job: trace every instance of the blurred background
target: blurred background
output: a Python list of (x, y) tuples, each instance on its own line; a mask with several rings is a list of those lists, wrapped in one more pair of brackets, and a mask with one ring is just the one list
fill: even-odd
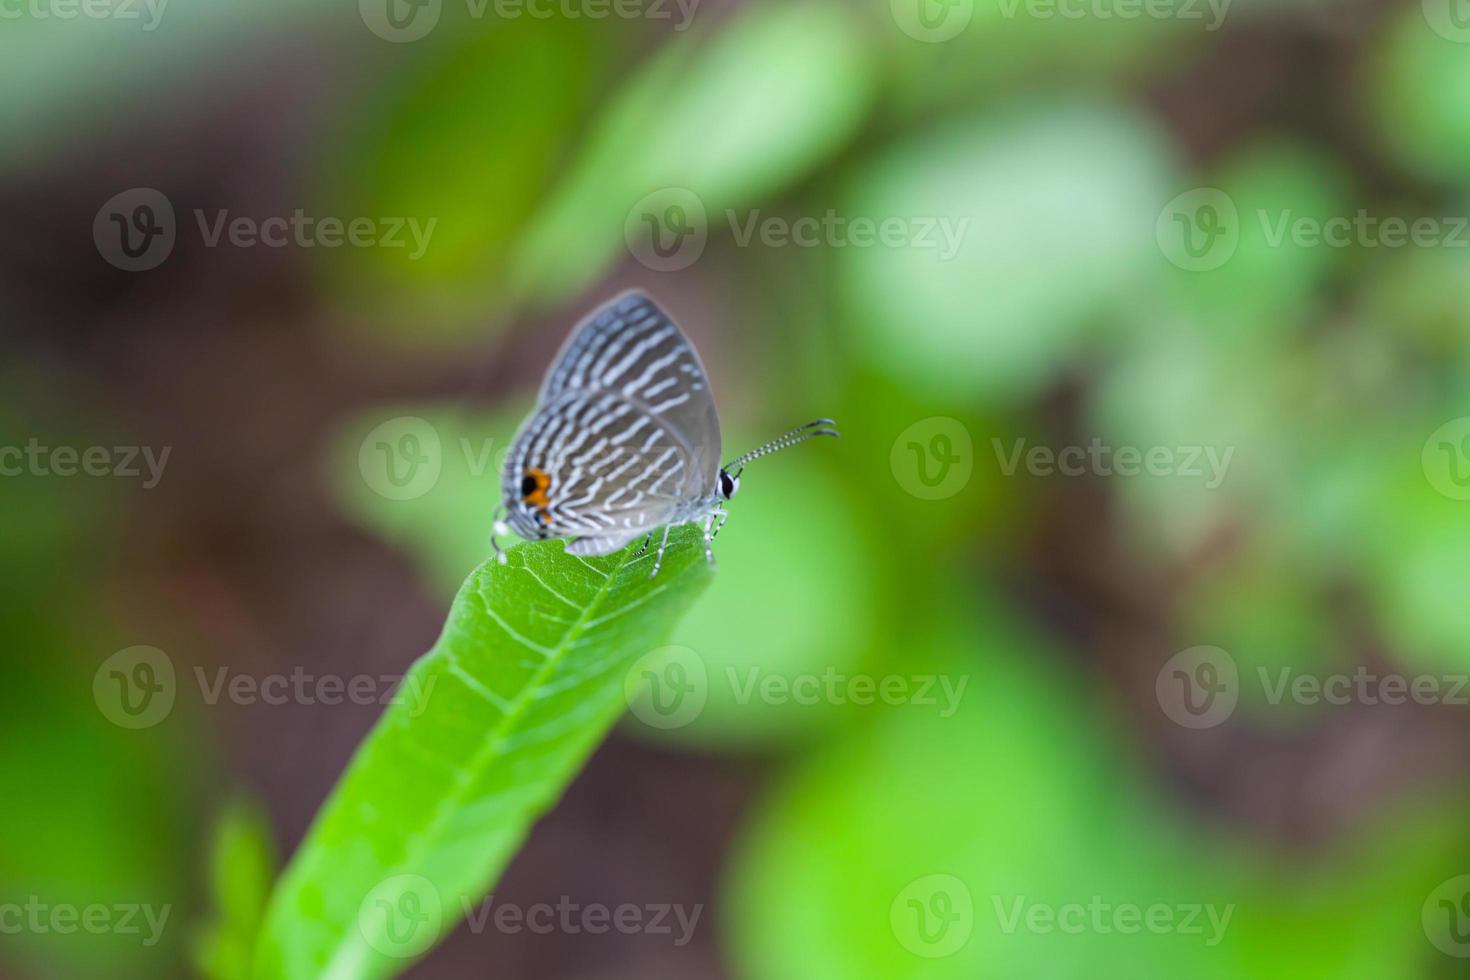
[(713, 378), (729, 456), (808, 417), (835, 416), (845, 434), (753, 466), (721, 539), (718, 578), (672, 636), (706, 674), (704, 703), (674, 723), (631, 713), (532, 836), (493, 896), (498, 905), (669, 908), (697, 918), (691, 930), (463, 927), (406, 975), (531, 980), (1450, 977), (1470, 975), (1470, 501), (1470, 5), (1463, 0), (367, 0), (358, 3), (26, 0), (0, 5), (0, 511), (4, 517), (0, 735), (0, 975), (17, 978), (241, 977), (252, 915), (405, 667), (434, 640), (455, 587), (485, 557), (503, 450), (572, 323), (623, 288), (649, 289), (695, 339)]

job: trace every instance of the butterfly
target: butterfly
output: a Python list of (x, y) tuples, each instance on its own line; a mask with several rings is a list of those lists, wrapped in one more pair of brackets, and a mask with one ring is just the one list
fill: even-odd
[(596, 309), (573, 329), (544, 377), (536, 407), (514, 437), (502, 471), (502, 501), (495, 515), (492, 545), (501, 564), (507, 560), (496, 538), (514, 533), (528, 539), (571, 538), (566, 552), (580, 556), (610, 555), (643, 536), (642, 557), (660, 526), (663, 532), (650, 577), (659, 574), (671, 528), (693, 522), (703, 523), (706, 558), (714, 563), (712, 543), (728, 516), (724, 504), (736, 495), (744, 467), (753, 460), (818, 436), (839, 436), (830, 418), (809, 422), (721, 466), (721, 429), (707, 374), (695, 348), (671, 317), (643, 292), (629, 290)]

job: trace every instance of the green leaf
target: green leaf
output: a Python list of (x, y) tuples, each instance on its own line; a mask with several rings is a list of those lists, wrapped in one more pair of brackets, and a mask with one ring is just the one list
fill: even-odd
[(847, 320), (851, 321), (871, 363), (895, 378), (942, 398), (1016, 398), (1043, 384), (1078, 346), (1092, 320), (1124, 305), (1146, 281), (1145, 272), (1157, 253), (1152, 224), (1171, 172), (1167, 145), (1153, 124), (1131, 112), (1106, 107), (1060, 104), (939, 128), (864, 165), (851, 180), (844, 213), (882, 220), (903, 216), (926, 228), (927, 247), (844, 248), (838, 263)]
[(1350, 250), (1299, 239), (1292, 229), (1305, 220), (1318, 229), (1334, 218), (1353, 215), (1351, 181), (1337, 160), (1307, 144), (1275, 138), (1263, 138), (1245, 147), (1208, 176), (1194, 174), (1182, 183), (1222, 190), (1234, 207), (1238, 236), (1232, 250), (1216, 253), (1220, 265), (1197, 271), (1176, 267), (1166, 260), (1155, 263), (1168, 274), (1166, 286), (1171, 303), (1165, 306), (1166, 322), (1155, 328), (1161, 333), (1171, 332), (1182, 317), (1197, 318), (1212, 326), (1211, 337), (1221, 343), (1249, 341), (1297, 328), (1319, 300), (1320, 289)]
[(670, 44), (642, 68), (601, 114), (599, 125), (541, 214), (535, 219), (516, 260), (518, 284), (532, 300), (547, 301), (584, 288), (613, 261), (624, 246), (628, 214), (645, 196), (674, 187), (688, 191), (706, 212), (709, 232), (726, 226), (724, 210), (757, 201), (780, 190), (836, 151), (856, 131), (867, 111), (876, 85), (874, 56), (857, 20), (844, 3), (812, 2), (751, 5), (711, 39), (690, 35)]
[(252, 801), (235, 801), (226, 810), (216, 828), (210, 858), (210, 881), (215, 917), (198, 939), (195, 954), (200, 973), (212, 980), (244, 980), (249, 974), (250, 955), (267, 905), (276, 868), (276, 855), (268, 821), (259, 806)]
[[(1398, 655), (1419, 670), (1461, 673), (1470, 661), (1470, 603), (1466, 603), (1464, 586), (1470, 552), (1470, 518), (1465, 501), (1444, 495), (1413, 456), (1423, 448), (1405, 437), (1396, 448), (1398, 465), (1394, 477), (1373, 502), (1372, 519), (1362, 524), (1369, 559), (1362, 564), (1370, 590), (1377, 599), (1377, 611)], [(1427, 424), (1432, 453), (1440, 439)]]
[(711, 578), (697, 527), (676, 529), (659, 576), (650, 580), (651, 554), (633, 560), (634, 545), (608, 558), (580, 559), (552, 541), (515, 548), (504, 566), (488, 561), (470, 576), (455, 600), (441, 639), (408, 672), (397, 700), (364, 742), (280, 882), (257, 949), (255, 975), (260, 978), (351, 978), (392, 976), (430, 948), (488, 892), (537, 817), (551, 806), (625, 706), (625, 678), (631, 665), (660, 645), (680, 613)]
[(1202, 4), (1188, 11), (1188, 0), (1171, 0), (1169, 17), (1120, 17), (1118, 11), (1128, 0), (1104, 0), (1075, 7), (1064, 17), (1056, 16), (1056, 8), (998, 0), (949, 4), (943, 18), (958, 32), (937, 44), (920, 40), (926, 26), (918, 19), (926, 9), (920, 4), (869, 4), (871, 15), (882, 19), (881, 36), (887, 40), (894, 78), (887, 85), (889, 99), (909, 115), (920, 115), (933, 107), (1003, 101), (1043, 78), (1053, 87), (1089, 91), (1120, 88), (1120, 82), (1148, 77), (1176, 62), (1180, 49), (1189, 50), (1208, 38), (1215, 16)]
[[(1370, 63), (1372, 70), (1364, 75), (1367, 90), (1366, 99), (1373, 109), (1384, 146), (1413, 172), (1464, 187), (1470, 162), (1470, 109), (1462, 95), (1470, 79), (1470, 58), (1465, 57), (1463, 29), (1451, 22), (1424, 22), (1427, 15), (1454, 8), (1445, 4), (1426, 4), (1403, 10), (1380, 36), (1378, 56)], [(1457, 35), (1454, 40), (1440, 34), (1441, 29)]]
[(565, 153), (604, 54), (582, 22), (522, 18), (498, 24), (496, 30), (468, 33), (424, 64), (385, 75), (324, 156), (314, 196), (327, 202), (331, 214), (397, 217), (413, 221), (402, 234), (405, 246), (316, 250), (312, 256), (331, 295), (355, 324), (369, 325), (380, 339), (408, 350), (428, 345), (473, 343), (487, 336), (486, 311), (501, 309), (505, 260)]

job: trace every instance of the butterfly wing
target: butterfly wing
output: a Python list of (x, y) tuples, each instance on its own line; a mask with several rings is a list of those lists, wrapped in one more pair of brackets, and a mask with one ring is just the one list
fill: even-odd
[(681, 444), (690, 461), (679, 493), (690, 498), (706, 495), (716, 484), (722, 447), (719, 420), (708, 378), (696, 349), (670, 316), (642, 291), (631, 291), (621, 294), (585, 318), (570, 334), (543, 382), (539, 401), (544, 405), (572, 391), (614, 395), (654, 418)]
[(569, 548), (575, 554), (608, 554), (674, 517), (680, 506), (702, 497), (714, 487), (719, 469), (719, 425), (706, 374), (696, 351), (674, 322), (645, 295), (634, 292), (621, 295), (588, 317), (572, 332), (543, 382), (538, 409), (516, 435), (502, 476), (508, 514), (523, 537), (580, 537)]
[(571, 389), (539, 408), (519, 432), (506, 459), (502, 480), (509, 518), (524, 537), (539, 538), (578, 536), (600, 539), (599, 550), (573, 553), (606, 554), (653, 528), (669, 521), (683, 500), (679, 490), (686, 480), (690, 458), (673, 429), (631, 402), (610, 393), (594, 394)]

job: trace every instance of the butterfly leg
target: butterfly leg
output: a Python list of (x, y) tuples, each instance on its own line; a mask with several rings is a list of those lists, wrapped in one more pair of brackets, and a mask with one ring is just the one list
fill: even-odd
[(717, 536), (728, 518), (728, 513), (724, 508), (720, 508), (715, 511), (717, 520), (711, 535), (711, 540)]
[(712, 549), (712, 544), (713, 536), (711, 532), (716, 516), (712, 511), (705, 520), (703, 537), (705, 548), (707, 561), (711, 566), (716, 564)]
[(504, 519), (505, 515), (505, 508), (503, 504), (495, 511), (490, 538), (490, 544), (499, 565), (507, 565), (506, 555), (499, 544), (498, 537), (505, 536), (510, 536), (511, 532)]
[(650, 574), (650, 579), (656, 577), (661, 567), (667, 543), (673, 525), (667, 525), (665, 527), (652, 570)]
[(650, 532), (646, 537), (640, 548), (636, 551), (632, 557), (635, 560), (646, 554), (652, 544), (653, 538), (653, 532)]

